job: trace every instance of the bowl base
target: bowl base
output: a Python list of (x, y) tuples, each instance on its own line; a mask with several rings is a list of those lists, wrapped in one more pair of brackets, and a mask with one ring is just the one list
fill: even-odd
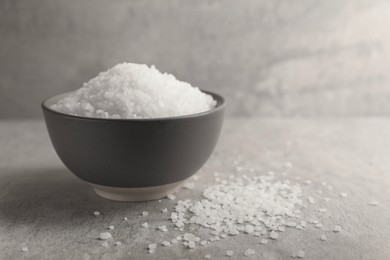
[(145, 187), (135, 188), (127, 188), (104, 186), (90, 183), (88, 184), (92, 185), (94, 190), (97, 195), (103, 198), (116, 201), (132, 202), (141, 201), (146, 201), (160, 199), (167, 196), (169, 194), (173, 193), (178, 190), (181, 185), (185, 182), (185, 180), (179, 182), (158, 186)]

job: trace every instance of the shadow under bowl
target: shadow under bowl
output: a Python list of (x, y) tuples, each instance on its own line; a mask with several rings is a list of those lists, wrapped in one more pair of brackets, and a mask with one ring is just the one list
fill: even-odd
[(197, 172), (208, 160), (216, 145), (223, 125), (225, 104), (224, 98), (218, 94), (201, 90), (210, 95), (218, 102), (215, 108), (205, 112), (183, 116), (148, 119), (107, 119), (83, 117), (61, 113), (50, 108), (50, 106), (70, 93), (63, 94), (49, 98), (42, 102), (42, 107), (47, 128), (49, 135), (56, 152), (66, 167), (78, 177), (92, 185), (96, 193), (100, 196), (108, 199), (120, 201), (139, 201), (159, 199), (176, 190), (187, 179)]

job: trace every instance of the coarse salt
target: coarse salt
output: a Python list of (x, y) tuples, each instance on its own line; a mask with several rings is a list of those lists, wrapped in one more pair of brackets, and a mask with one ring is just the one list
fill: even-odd
[(52, 109), (63, 113), (81, 116), (100, 118), (119, 118), (126, 119), (155, 118), (179, 116), (198, 113), (210, 110), (216, 106), (216, 102), (212, 97), (187, 83), (177, 80), (173, 75), (165, 73), (160, 73), (154, 66), (150, 67), (142, 64), (123, 63), (117, 65), (85, 83), (83, 87), (61, 99), (55, 104), (51, 105)]

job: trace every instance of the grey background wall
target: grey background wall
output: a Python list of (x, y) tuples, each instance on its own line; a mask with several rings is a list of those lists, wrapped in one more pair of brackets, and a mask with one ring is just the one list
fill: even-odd
[(142, 0), (133, 1), (121, 0), (35, 0), (0, 0), (0, 118), (41, 117), (39, 103), (45, 97), (78, 88), (97, 73), (123, 61), (153, 64), (161, 70), (169, 72), (194, 85), (225, 94), (229, 101), (229, 116), (335, 116), (390, 115), (390, 0), (291, 0), (201, 1), (167, 0), (162, 1)]

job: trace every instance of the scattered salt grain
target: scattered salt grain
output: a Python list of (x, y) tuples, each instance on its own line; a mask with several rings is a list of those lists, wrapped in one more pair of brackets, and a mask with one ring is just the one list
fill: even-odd
[(246, 256), (247, 257), (255, 254), (255, 251), (252, 249), (248, 249), (244, 252), (244, 256)]
[(254, 227), (251, 225), (246, 225), (245, 228), (245, 233), (250, 234), (254, 232)]
[(375, 201), (371, 201), (367, 204), (370, 206), (377, 206), (380, 204), (378, 202), (374, 200)]
[(337, 232), (341, 232), (342, 228), (340, 227), (342, 226), (336, 225), (333, 230), (333, 231), (337, 233)]
[(348, 196), (348, 194), (344, 192), (342, 192), (338, 195), (342, 198), (347, 198)]
[(315, 201), (312, 197), (308, 197), (308, 199), (309, 203), (314, 204), (315, 202)]
[(327, 209), (325, 208), (320, 208), (317, 210), (321, 213), (327, 212)]
[(200, 243), (201, 246), (203, 246), (207, 245), (208, 242), (206, 240), (202, 240)]
[(168, 211), (168, 210), (169, 209), (165, 208), (160, 212), (165, 213), (169, 212)]
[(188, 241), (188, 248), (192, 249), (196, 247), (194, 246), (196, 246), (194, 241)]
[(297, 224), (293, 222), (287, 222), (286, 225), (288, 227), (295, 227)]
[(114, 226), (112, 225), (111, 224), (108, 228), (108, 229), (113, 230), (114, 230)]
[(183, 188), (188, 189), (194, 189), (195, 185), (193, 182), (186, 182), (185, 184), (184, 182)]
[(125, 216), (123, 220), (126, 221), (129, 219), (126, 217)]
[(270, 238), (275, 240), (278, 239), (278, 233), (274, 231), (271, 231), (269, 237), (270, 235)]
[(143, 211), (142, 214), (142, 216), (148, 216), (150, 214), (146, 211)]
[(320, 228), (324, 226), (320, 223), (319, 223), (315, 225), (316, 228)]
[(261, 239), (260, 242), (262, 244), (267, 244), (268, 242), (268, 240), (266, 239)]
[(226, 256), (230, 257), (234, 255), (234, 252), (230, 250), (229, 250), (227, 251), (226, 252)]
[(175, 239), (173, 239), (169, 242), (172, 244), (176, 244), (177, 242), (177, 240)]
[(100, 212), (98, 211), (94, 211), (93, 213), (96, 217), (100, 215)]
[(320, 238), (321, 241), (326, 241), (327, 239), (325, 235), (322, 235)]
[(211, 109), (215, 107), (216, 101), (209, 95), (202, 92), (197, 88), (192, 86), (188, 83), (177, 80), (173, 75), (159, 72), (154, 66), (149, 67), (142, 64), (123, 63), (115, 66), (107, 71), (103, 72), (83, 85), (83, 87), (76, 91), (71, 93), (51, 106), (52, 109), (63, 113), (81, 116), (100, 118), (156, 118), (185, 115), (203, 112)]
[(172, 194), (168, 194), (167, 197), (167, 198), (171, 200), (175, 200), (176, 198), (176, 196)]
[(23, 252), (28, 252), (29, 249), (26, 247), (22, 247), (21, 250)]
[(121, 242), (119, 241), (118, 241), (113, 244), (116, 246), (121, 246)]
[(210, 254), (206, 254), (205, 256), (204, 254), (204, 259), (210, 259), (211, 257), (211, 255)]
[(152, 243), (148, 245), (148, 252), (149, 254), (153, 254), (154, 253), (157, 246), (157, 244), (153, 243)]
[(147, 222), (143, 223), (141, 226), (144, 228), (148, 228), (149, 226)]
[(171, 243), (167, 241), (163, 241), (162, 244), (162, 245), (166, 247), (171, 245)]
[(99, 238), (102, 240), (108, 240), (112, 238), (112, 237), (111, 233), (107, 232), (104, 232), (100, 234)]
[(160, 226), (159, 225), (158, 229), (163, 232), (167, 232), (168, 230), (166, 226), (164, 225)]
[(297, 257), (300, 258), (304, 258), (305, 254), (305, 252), (301, 250), (299, 252), (298, 250)]
[(313, 182), (311, 180), (307, 180), (303, 182), (305, 183), (303, 184), (309, 185)]

